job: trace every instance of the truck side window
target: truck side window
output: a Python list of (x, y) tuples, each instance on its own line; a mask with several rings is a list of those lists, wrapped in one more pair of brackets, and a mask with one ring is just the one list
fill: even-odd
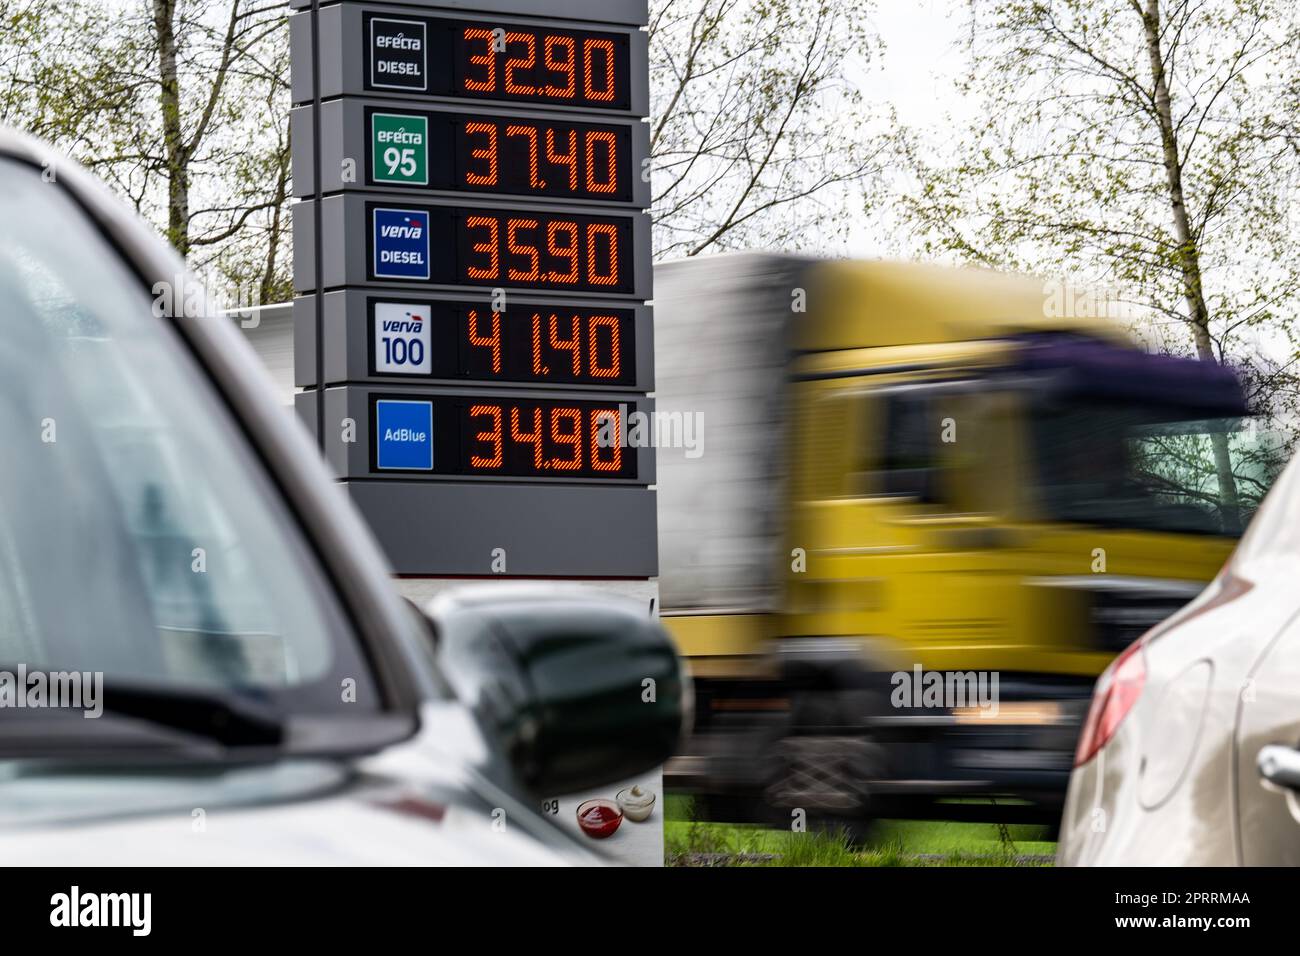
[(912, 497), (928, 504), (940, 501), (939, 489), (940, 457), (938, 446), (943, 425), (939, 408), (930, 396), (914, 392), (886, 394), (882, 406), (883, 442), (878, 446), (880, 450), (878, 487), (881, 493), (892, 496)]

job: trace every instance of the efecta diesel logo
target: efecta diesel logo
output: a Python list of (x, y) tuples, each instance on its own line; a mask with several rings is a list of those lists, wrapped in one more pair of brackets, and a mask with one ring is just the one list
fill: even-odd
[(376, 278), (421, 279), (426, 280), (430, 278), (429, 212), (422, 210), (387, 208), (374, 208), (373, 213), (373, 245), (374, 249), (373, 272)]
[(427, 30), (424, 22), (418, 21), (374, 17), (371, 21), (371, 72), (370, 85), (377, 88), (422, 92), (427, 90)]

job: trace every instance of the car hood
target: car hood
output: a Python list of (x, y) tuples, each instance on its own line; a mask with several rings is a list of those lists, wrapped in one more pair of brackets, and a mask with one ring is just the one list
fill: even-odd
[(517, 799), (476, 774), (471, 757), (480, 744), (471, 720), (458, 706), (432, 704), (422, 710), (422, 731), (409, 741), (356, 761), (289, 759), (256, 766), (186, 767), (65, 766), (12, 763), (0, 765), (0, 856), (13, 865), (562, 865), (600, 862)]

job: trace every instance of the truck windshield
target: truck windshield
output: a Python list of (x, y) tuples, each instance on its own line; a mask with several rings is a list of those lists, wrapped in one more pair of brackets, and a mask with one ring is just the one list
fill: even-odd
[(1272, 462), (1259, 452), (1254, 431), (1239, 418), (1199, 418), (1185, 408), (1077, 399), (1036, 411), (1033, 418), (1037, 502), (1046, 519), (1148, 530), (1239, 536), (1274, 476)]
[(111, 682), (256, 698), (277, 713), (338, 711), (341, 680), (357, 681), (357, 709), (374, 710), (375, 695), (347, 620), (283, 501), (222, 399), (142, 284), (71, 199), (32, 168), (0, 160), (0, 442), (8, 453), (0, 475), (0, 669), (94, 672)]

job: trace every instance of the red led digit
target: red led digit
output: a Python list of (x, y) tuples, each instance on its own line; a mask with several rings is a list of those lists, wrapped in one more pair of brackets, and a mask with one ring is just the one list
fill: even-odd
[(471, 65), (485, 67), (484, 71), (479, 78), (472, 78), (467, 75), (464, 79), (465, 88), (470, 91), (487, 93), (494, 92), (496, 85), (496, 61), (493, 50), (493, 35), (491, 30), (467, 28), (464, 32), (464, 39), (467, 45), (476, 40), (483, 40), (485, 52), (470, 56), (468, 61)]
[[(590, 284), (599, 286), (618, 285), (618, 270), (617, 227), (609, 223), (588, 223), (586, 232), (588, 269), (587, 277)], [(599, 270), (597, 236), (607, 236), (608, 254), (603, 272)]]
[[(610, 193), (615, 191), (617, 179), (616, 138), (613, 132), (606, 131), (589, 131), (585, 137), (586, 187), (588, 192), (597, 193)], [(597, 166), (594, 147), (596, 143), (603, 143), (606, 151), (606, 164), (607, 172), (603, 182), (597, 181), (596, 174)]]
[[(614, 80), (615, 60), (614, 43), (610, 40), (590, 38), (584, 41), (584, 91), (587, 99), (602, 102), (613, 101), (615, 92)], [(593, 85), (593, 50), (597, 51), (604, 62), (605, 70), (605, 89), (595, 89)]]
[(574, 315), (571, 320), (570, 337), (566, 339), (558, 337), (558, 317), (553, 313), (549, 319), (549, 344), (552, 349), (558, 351), (569, 351), (571, 355), (572, 372), (575, 376), (581, 374), (581, 346), (578, 315)]
[(486, 229), (488, 238), (471, 246), (471, 251), (487, 256), (489, 264), (487, 267), (468, 265), (467, 270), (468, 277), (474, 279), (497, 279), (500, 273), (498, 220), (494, 217), (486, 216), (471, 216), (466, 218), (466, 230)]
[(527, 272), (510, 266), (507, 271), (509, 279), (520, 281), (536, 281), (539, 277), (539, 255), (536, 247), (520, 243), (516, 237), (517, 229), (536, 230), (540, 222), (532, 219), (519, 219), (509, 218), (507, 222), (507, 246), (511, 256), (523, 256), (530, 260), (530, 267)]
[(499, 374), (501, 370), (501, 332), (500, 315), (495, 312), (491, 314), (490, 334), (486, 336), (480, 334), (477, 310), (470, 310), (467, 319), (468, 340), (471, 346), (490, 349), (492, 371)]
[(548, 367), (541, 364), (541, 318), (539, 314), (535, 313), (532, 318), (532, 370), (535, 375), (548, 375), (550, 371)]
[[(573, 283), (578, 281), (579, 275), (578, 246), (578, 233), (577, 224), (571, 221), (550, 221), (547, 226), (547, 251), (552, 257), (569, 260), (569, 270), (566, 274), (551, 270), (548, 274), (548, 279), (555, 283)], [(557, 242), (560, 238), (564, 238), (564, 243)]]
[(529, 172), (530, 186), (537, 189), (545, 189), (546, 183), (539, 177), (539, 164), (537, 127), (533, 125), (510, 124), (506, 130), (507, 136), (521, 136), (527, 139), (529, 143)]
[[(575, 75), (575, 44), (573, 39), (567, 36), (547, 35), (543, 41), (544, 64), (551, 73), (562, 73), (566, 77), (564, 86), (547, 85), (544, 90), (547, 95), (560, 98), (573, 98), (576, 92)], [(557, 47), (564, 51), (564, 58), (558, 61), (553, 58), (552, 53)]]
[[(592, 409), (590, 414), (592, 461), (593, 470), (605, 472), (616, 472), (620, 470), (622, 453), (620, 417), (618, 409)], [(613, 443), (608, 445), (602, 445), (599, 439), (603, 428), (612, 431)], [(601, 459), (602, 453), (608, 453), (611, 460), (605, 461)]]
[[(567, 471), (580, 469), (582, 464), (582, 443), (583, 417), (580, 409), (572, 407), (554, 407), (550, 414), (550, 437), (553, 444), (570, 446), (573, 450), (573, 457), (569, 459), (551, 458), (546, 466), (554, 470)], [(567, 422), (567, 427), (561, 430), (561, 422)]]
[(543, 469), (542, 414), (540, 408), (532, 408), (532, 432), (520, 431), (520, 409), (516, 407), (511, 407), (511, 438), (514, 442), (533, 444), (533, 459), (534, 467), (539, 471)]
[[(589, 375), (594, 378), (617, 378), (621, 368), (619, 326), (617, 317), (612, 315), (594, 315), (589, 318), (589, 341), (588, 364)], [(610, 335), (611, 360), (609, 365), (602, 365), (599, 360), (598, 341), (598, 332), (599, 328), (608, 328)]]
[(498, 183), (497, 127), (493, 124), (480, 122), (471, 122), (464, 125), (467, 136), (486, 134), (487, 146), (470, 149), (470, 158), (487, 161), (487, 173), (477, 173), (466, 171), (466, 184), (490, 186)]
[(471, 407), (469, 412), (471, 419), (486, 416), (492, 420), (491, 427), (477, 433), (474, 440), (490, 444), (493, 450), (492, 455), (488, 457), (471, 454), (470, 461), (471, 466), (477, 468), (500, 468), (503, 462), (502, 409), (499, 405), (478, 404)]
[(526, 57), (513, 56), (507, 59), (504, 70), (505, 80), (505, 93), (517, 95), (533, 95), (537, 92), (535, 86), (516, 82), (514, 78), (514, 71), (521, 68), (532, 71), (536, 64), (536, 47), (534, 34), (519, 32), (507, 32), (505, 37), (508, 50), (511, 44), (522, 43), (528, 48)]
[(569, 170), (569, 187), (571, 191), (576, 191), (578, 182), (576, 133), (573, 129), (568, 131), (568, 153), (555, 153), (555, 130), (547, 127), (546, 134), (546, 152), (548, 160), (553, 164), (567, 166)]

